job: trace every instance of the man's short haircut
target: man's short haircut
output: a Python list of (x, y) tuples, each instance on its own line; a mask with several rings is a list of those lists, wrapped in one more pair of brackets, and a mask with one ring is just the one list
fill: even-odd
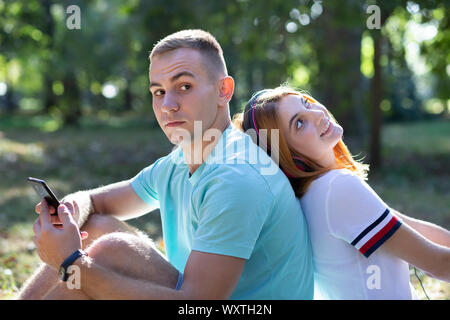
[(217, 73), (223, 73), (224, 76), (228, 75), (222, 49), (215, 37), (208, 32), (198, 29), (187, 29), (168, 35), (157, 43), (153, 48), (149, 56), (150, 60), (154, 57), (175, 49), (184, 48), (197, 49), (208, 61), (207, 69), (208, 74), (213, 78), (217, 77)]

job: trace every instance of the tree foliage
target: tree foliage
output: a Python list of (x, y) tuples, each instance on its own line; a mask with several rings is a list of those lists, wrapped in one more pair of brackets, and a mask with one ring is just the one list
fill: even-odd
[[(377, 104), (386, 120), (409, 120), (422, 118), (430, 114), (448, 116), (450, 55), (449, 7), (447, 2), (430, 1), (417, 3), (401, 0), (390, 1), (328, 0), (235, 0), (223, 1), (107, 0), (78, 1), (32, 0), (22, 1), (0, 0), (0, 83), (4, 89), (0, 96), (0, 112), (19, 113), (24, 112), (49, 114), (65, 124), (76, 124), (84, 117), (96, 117), (123, 112), (142, 113), (151, 118), (151, 98), (148, 92), (148, 53), (157, 41), (171, 32), (189, 28), (202, 28), (214, 34), (223, 47), (229, 71), (236, 81), (235, 98), (231, 101), (232, 113), (237, 112), (254, 91), (288, 82), (295, 87), (308, 91), (331, 110), (349, 133), (364, 138), (368, 137), (371, 117), (370, 106), (375, 88), (372, 84), (374, 73), (374, 43), (380, 46), (378, 59), (382, 88)], [(66, 25), (67, 14), (66, 10), (69, 5), (78, 5), (81, 10), (81, 30), (69, 30)], [(366, 23), (369, 15), (366, 11), (369, 4), (375, 4), (381, 8), (381, 30), (368, 30)], [(419, 41), (410, 38), (413, 28), (435, 34)], [(414, 68), (415, 63), (423, 65), (425, 69), (420, 75)], [(408, 60), (413, 48), (420, 48), (414, 57)], [(105, 94), (106, 89), (113, 90), (111, 95)]]

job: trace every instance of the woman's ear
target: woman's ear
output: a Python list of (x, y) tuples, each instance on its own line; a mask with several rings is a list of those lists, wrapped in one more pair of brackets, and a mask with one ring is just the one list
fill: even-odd
[(227, 106), (232, 97), (232, 96), (234, 92), (234, 79), (230, 76), (226, 76), (220, 80), (220, 86), (219, 91), (220, 89), (219, 98), (219, 105), (223, 106)]

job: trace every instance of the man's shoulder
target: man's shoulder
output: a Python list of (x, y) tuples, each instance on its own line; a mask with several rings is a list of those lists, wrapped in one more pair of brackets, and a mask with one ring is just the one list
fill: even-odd
[(150, 165), (147, 167), (159, 167), (157, 168), (167, 167), (167, 168), (176, 166), (185, 162), (184, 161), (183, 155), (180, 148), (176, 146), (176, 148), (172, 150), (168, 155), (162, 156), (157, 159)]
[(257, 169), (249, 163), (243, 162), (245, 163), (225, 163), (212, 166), (202, 178), (203, 183), (211, 184), (211, 183), (238, 188), (239, 186), (243, 186), (247, 187), (252, 186), (256, 189), (264, 189), (268, 187), (268, 183)]
[(146, 167), (143, 168), (140, 173), (145, 177), (150, 179), (150, 177), (155, 181), (159, 181), (168, 178), (172, 177), (175, 170), (180, 167), (183, 163), (183, 157), (178, 147), (168, 154), (157, 159), (152, 163)]
[(264, 178), (264, 176), (272, 176), (282, 173), (277, 164), (267, 153), (267, 152), (254, 143), (252, 137), (233, 126), (230, 126), (224, 133), (223, 139), (220, 141), (206, 161), (209, 164), (213, 165), (215, 170), (221, 171), (222, 170), (240, 171), (244, 174), (252, 174)]
[[(222, 195), (228, 195), (233, 194), (235, 199), (252, 200), (258, 199), (268, 205), (272, 202), (272, 205), (277, 203), (281, 206), (293, 205), (296, 201), (295, 194), (288, 180), (283, 174), (269, 175), (264, 175), (259, 168), (250, 163), (245, 162), (238, 164), (223, 164), (214, 166), (201, 178), (201, 188), (205, 189), (216, 190)], [(284, 205), (279, 203), (284, 201)]]

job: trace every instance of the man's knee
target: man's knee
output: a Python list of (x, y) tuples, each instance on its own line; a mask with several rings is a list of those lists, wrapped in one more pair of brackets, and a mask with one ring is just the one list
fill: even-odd
[(140, 234), (137, 229), (121, 221), (116, 218), (109, 215), (99, 214), (92, 214), (87, 221), (80, 230), (87, 231), (89, 235), (87, 239), (83, 243), (83, 247), (85, 248), (91, 245), (93, 241), (108, 233), (121, 232), (125, 232), (133, 234)]
[(146, 242), (138, 236), (130, 233), (122, 232), (111, 232), (102, 235), (94, 241), (86, 250), (92, 259), (103, 259), (111, 256), (114, 260), (121, 260), (121, 256), (124, 255), (130, 257), (130, 255), (139, 255), (145, 258), (146, 257), (145, 252), (154, 246), (150, 239)]
[(91, 214), (88, 219), (81, 229), (86, 230), (93, 232), (97, 232), (103, 234), (114, 232), (133, 232), (134, 228), (112, 216), (103, 214)]
[(103, 235), (92, 243), (86, 250), (88, 254), (96, 263), (114, 271), (134, 277), (153, 281), (160, 284), (168, 286), (172, 286), (176, 283), (178, 276), (178, 271), (168, 263), (159, 251), (155, 247), (150, 239), (141, 236), (123, 232), (116, 232)]

